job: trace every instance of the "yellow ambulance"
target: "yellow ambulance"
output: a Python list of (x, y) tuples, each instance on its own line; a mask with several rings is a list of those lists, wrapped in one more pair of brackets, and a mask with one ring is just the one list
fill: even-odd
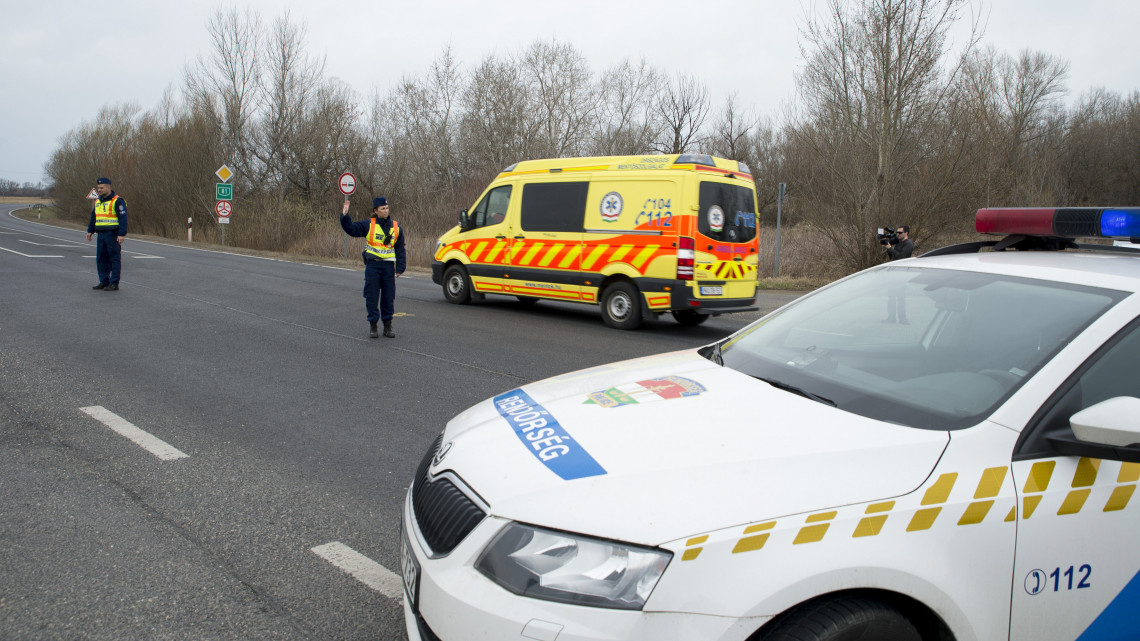
[(619, 329), (635, 329), (643, 321), (669, 311), (682, 325), (697, 325), (712, 315), (755, 310), (758, 250), (756, 195), (750, 170), (744, 163), (698, 154), (545, 159), (520, 162), (505, 169), (489, 185), (473, 207), (460, 213), (459, 224), (438, 239), (432, 266), (434, 282), (441, 285), (447, 301), (462, 305), (488, 294), (512, 295), (527, 303), (542, 299), (599, 304), (606, 324)]

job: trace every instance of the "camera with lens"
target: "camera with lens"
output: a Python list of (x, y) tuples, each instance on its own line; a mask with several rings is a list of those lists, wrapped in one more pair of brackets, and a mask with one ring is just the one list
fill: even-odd
[(876, 232), (877, 238), (881, 245), (894, 245), (898, 243), (898, 236), (894, 227), (879, 227)]

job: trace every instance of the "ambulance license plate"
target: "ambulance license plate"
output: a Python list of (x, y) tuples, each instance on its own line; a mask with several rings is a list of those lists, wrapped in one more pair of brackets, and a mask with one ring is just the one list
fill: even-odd
[(413, 611), (418, 612), (418, 593), (420, 568), (418, 562), (410, 548), (410, 544), (408, 540), (408, 536), (406, 532), (402, 532), (401, 541), (401, 560), (403, 584), (406, 596)]
[(700, 294), (703, 296), (718, 296), (723, 295), (723, 286), (700, 286)]

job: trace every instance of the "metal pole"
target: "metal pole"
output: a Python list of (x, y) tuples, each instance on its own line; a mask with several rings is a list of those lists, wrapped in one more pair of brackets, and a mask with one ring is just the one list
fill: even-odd
[(778, 186), (777, 215), (776, 238), (775, 261), (774, 277), (778, 278), (779, 274), (780, 233), (781, 222), (782, 204), (786, 190), (786, 183), (781, 182)]
[(222, 226), (221, 224), (221, 244), (224, 248), (225, 244), (225, 232), (227, 225), (223, 224)]

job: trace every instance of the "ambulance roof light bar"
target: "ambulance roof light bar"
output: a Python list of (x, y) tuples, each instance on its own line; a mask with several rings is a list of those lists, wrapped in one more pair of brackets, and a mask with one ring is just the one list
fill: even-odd
[(1140, 238), (1140, 207), (1104, 208), (1081, 207), (1077, 208), (986, 208), (977, 210), (975, 221), (976, 230), (981, 233), (1003, 235), (1045, 236), (1067, 238)]

